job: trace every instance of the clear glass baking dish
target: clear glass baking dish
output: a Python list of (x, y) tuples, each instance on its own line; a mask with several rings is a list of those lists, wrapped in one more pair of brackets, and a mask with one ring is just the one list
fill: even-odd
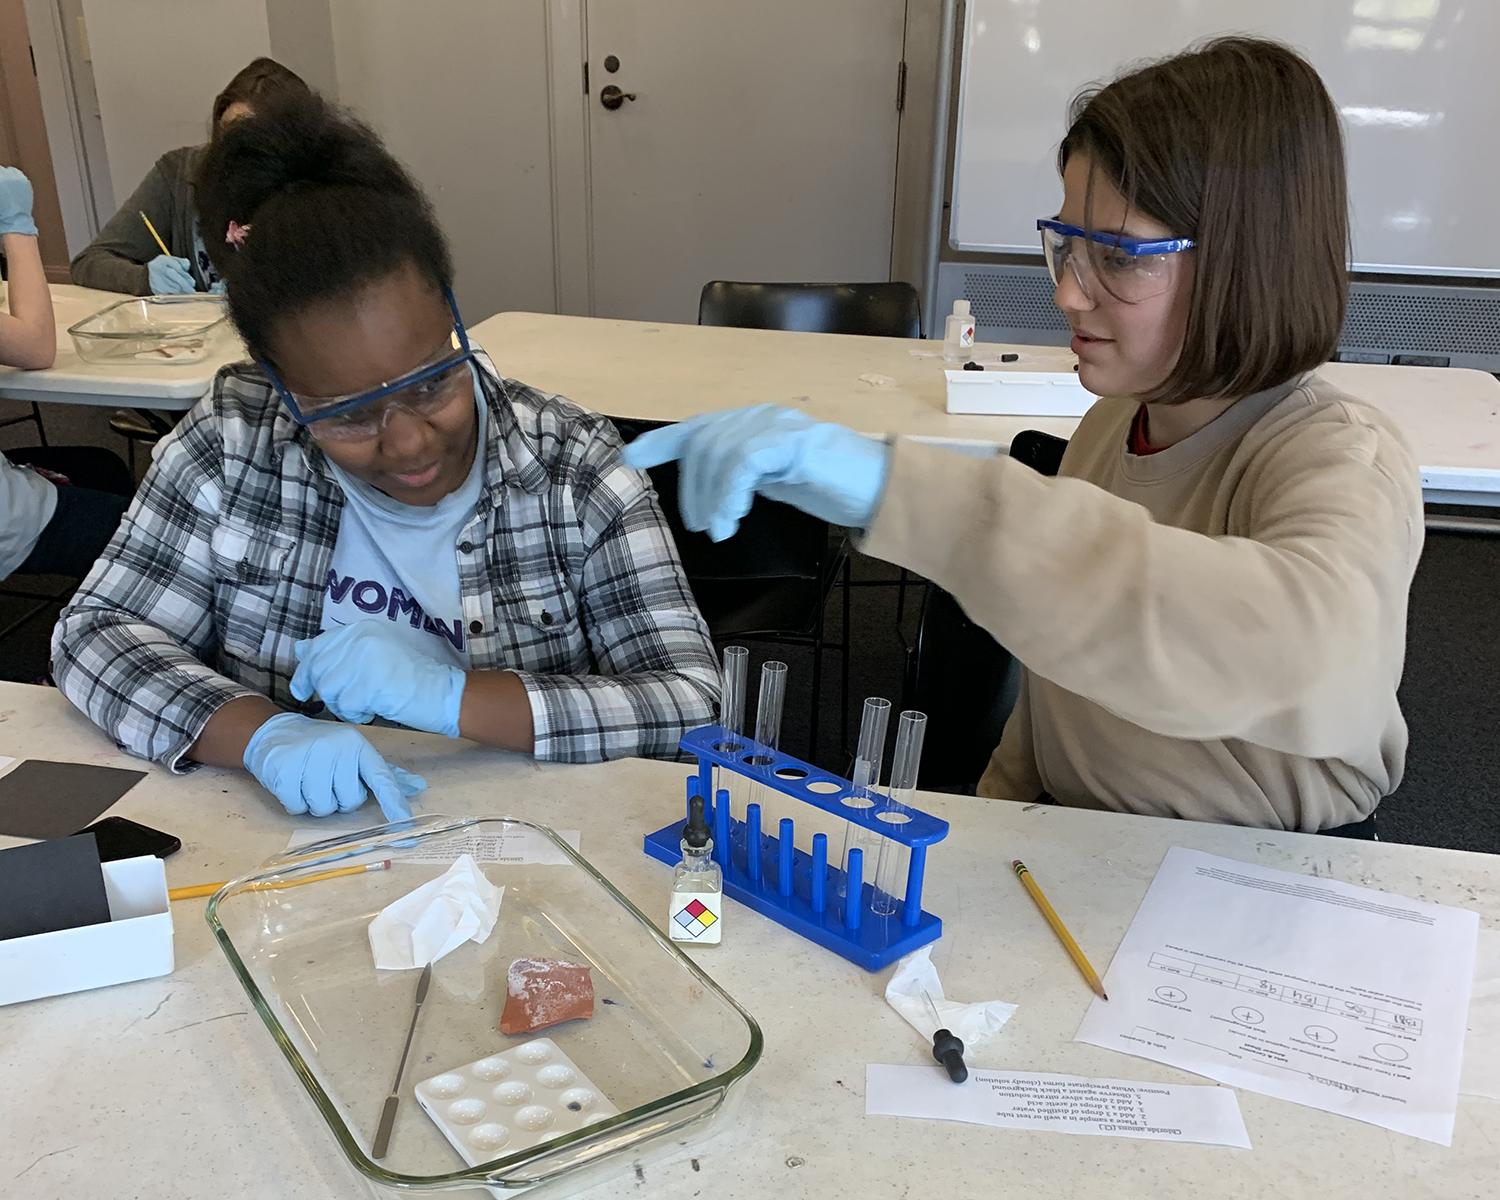
[[(205, 915), (230, 965), (291, 1069), (284, 1082), (304, 1087), (344, 1155), (375, 1195), (435, 1193), (482, 1186), (497, 1195), (520, 1189), (571, 1191), (661, 1151), (706, 1138), (729, 1120), (738, 1086), (760, 1058), (763, 1035), (754, 1021), (596, 870), (547, 828), (514, 820), (427, 816), (301, 847), (227, 884), (209, 902)], [(525, 956), (590, 964), (596, 997), (594, 1017), (543, 1030), (617, 1108), (620, 1115), (521, 1151), (468, 1168), (414, 1099), (415, 1083), (523, 1043), (498, 1031), (509, 963)], [(376, 971), (366, 927), (386, 905), (446, 871), (452, 860), (486, 836), (534, 830), (554, 864), (479, 862), (488, 880), (505, 889), (495, 929), (483, 944), (466, 943), (436, 963), (409, 1055), (388, 1152), (377, 1162), (370, 1152), (411, 1018), (418, 970)], [(310, 874), (385, 861), (391, 867), (296, 885)]]
[(189, 365), (201, 362), (208, 356), (211, 345), (226, 327), (227, 308), (222, 298), (208, 294), (143, 296), (115, 302), (69, 327), (75, 349), (83, 361), (97, 363), (127, 360), (155, 365)]

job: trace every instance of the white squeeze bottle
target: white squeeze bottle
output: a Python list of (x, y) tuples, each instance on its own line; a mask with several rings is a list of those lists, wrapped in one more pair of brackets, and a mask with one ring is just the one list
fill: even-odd
[(681, 843), (683, 858), (675, 869), (669, 909), (668, 930), (672, 940), (704, 944), (719, 944), (722, 931), (722, 870), (712, 857), (713, 844), (705, 817), (703, 797), (695, 796), (691, 800), (690, 819), (684, 828)]
[(944, 342), (944, 360), (949, 361), (962, 361), (969, 358), (975, 341), (975, 323), (970, 311), (970, 302), (965, 299), (955, 299), (953, 307), (953, 311), (946, 319)]

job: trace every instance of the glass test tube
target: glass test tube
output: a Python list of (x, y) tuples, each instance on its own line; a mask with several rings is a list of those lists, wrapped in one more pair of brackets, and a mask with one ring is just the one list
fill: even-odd
[[(927, 720), (926, 714), (912, 709), (900, 713), (893, 763), (889, 783), (889, 800), (877, 814), (877, 818), (894, 825), (902, 824), (910, 819), (906, 811), (912, 794), (916, 789)], [(884, 916), (894, 915), (900, 907), (910, 856), (909, 848), (888, 838), (880, 838), (871, 904), (873, 913)]]
[[(745, 646), (731, 645), (723, 649), (722, 663), (720, 724), (726, 733), (725, 742), (730, 745), (743, 743), (744, 716), (749, 652)], [(732, 790), (735, 773), (715, 765), (713, 788), (716, 803), (721, 789)]]
[[(875, 806), (884, 754), (885, 739), (891, 703), (887, 700), (876, 696), (865, 699), (858, 744), (851, 779), (854, 786), (852, 793), (842, 801), (845, 806), (866, 811)], [(862, 849), (865, 863), (873, 863), (879, 851), (875, 843), (884, 839), (854, 822), (845, 821), (844, 843), (839, 862), (845, 873), (840, 879), (839, 894), (843, 895), (849, 864), (849, 851), (856, 848)]]
[[(787, 664), (779, 661), (767, 661), (762, 667), (756, 717), (753, 756), (759, 761), (748, 762), (750, 783), (747, 793), (747, 803), (761, 804), (761, 829), (777, 828), (781, 816), (786, 815), (775, 802), (779, 794), (761, 782), (770, 777), (775, 753), (779, 747), (787, 670)], [(759, 852), (759, 847), (747, 847), (747, 852)]]

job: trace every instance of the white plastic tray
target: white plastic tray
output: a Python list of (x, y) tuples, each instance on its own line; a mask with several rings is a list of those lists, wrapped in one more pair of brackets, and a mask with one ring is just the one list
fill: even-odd
[(1053, 417), (1081, 417), (1097, 398), (1083, 387), (1076, 372), (1041, 370), (1022, 364), (987, 364), (983, 371), (946, 370), (946, 410), (951, 414), (966, 414)]

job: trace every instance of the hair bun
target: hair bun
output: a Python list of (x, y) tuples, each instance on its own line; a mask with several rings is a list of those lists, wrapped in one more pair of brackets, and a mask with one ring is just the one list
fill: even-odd
[(226, 285), (231, 315), (251, 352), (266, 354), (277, 323), (312, 303), (350, 295), (370, 282), (411, 266), (438, 290), (451, 286), (453, 268), (446, 242), (422, 190), (367, 125), (315, 94), (281, 97), (228, 126), (208, 145), (198, 168), (194, 197), (205, 248)]
[(214, 141), (209, 159), (215, 172), (214, 190), (235, 210), (226, 217), (244, 225), (253, 223), (255, 212), (265, 203), (282, 193), (331, 187), (358, 187), (379, 190), (402, 190), (409, 186), (405, 173), (382, 148), (376, 135), (362, 122), (316, 94), (278, 98), (253, 115), (232, 124)]

